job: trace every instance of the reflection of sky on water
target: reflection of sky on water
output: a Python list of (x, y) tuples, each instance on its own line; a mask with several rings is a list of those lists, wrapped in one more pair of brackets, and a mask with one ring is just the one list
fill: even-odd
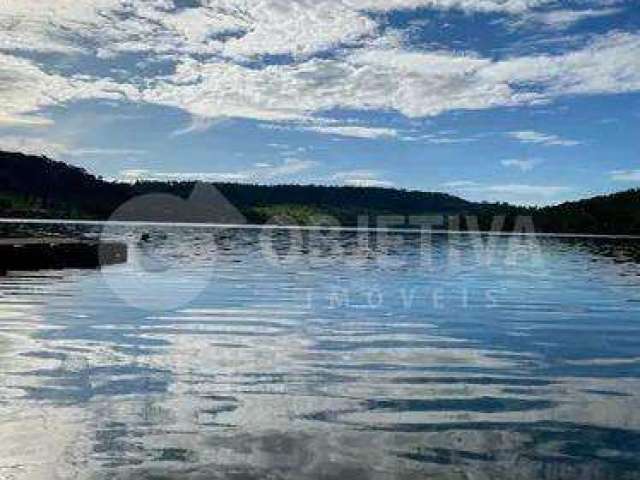
[[(163, 278), (165, 290), (175, 263), (183, 277), (173, 279), (177, 297), (186, 291), (190, 302), (167, 311), (141, 311), (117, 296), (99, 272), (13, 274), (0, 279), (0, 394), (0, 478), (319, 478), (514, 478), (638, 478), (640, 446), (639, 385), (640, 365), (640, 294), (633, 245), (542, 239), (538, 261), (482, 266), (463, 239), (456, 240), (462, 260), (450, 270), (437, 263), (429, 267), (383, 262), (374, 255), (360, 264), (305, 251), (289, 264), (275, 266), (259, 254), (259, 244), (231, 232), (224, 248), (210, 249), (211, 235), (202, 232), (174, 232), (150, 245), (132, 244), (132, 248), (150, 249), (156, 259), (173, 255)], [(151, 299), (157, 294), (152, 281), (144, 284), (131, 265), (110, 268), (104, 274), (130, 281), (131, 289)], [(435, 259), (448, 259), (446, 239), (434, 240)], [(415, 250), (399, 248), (386, 255), (413, 258)], [(196, 293), (190, 275), (211, 279)], [(348, 293), (336, 302), (335, 291)]]

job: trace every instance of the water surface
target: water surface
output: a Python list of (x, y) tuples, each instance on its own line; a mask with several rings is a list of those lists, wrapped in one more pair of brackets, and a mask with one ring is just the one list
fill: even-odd
[(634, 240), (560, 239), (493, 239), (496, 255), (486, 257), (487, 238), (435, 235), (427, 248), (406, 235), (395, 235), (391, 246), (369, 249), (351, 232), (327, 234), (184, 228), (155, 229), (148, 242), (139, 242), (140, 229), (109, 230), (106, 235), (131, 241), (131, 263), (98, 271), (52, 271), (9, 274), (0, 278), (0, 479), (424, 479), (611, 479), (640, 478), (640, 265)]

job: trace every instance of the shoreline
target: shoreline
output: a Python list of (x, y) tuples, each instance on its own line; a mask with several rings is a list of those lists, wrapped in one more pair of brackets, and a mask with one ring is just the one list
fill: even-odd
[[(373, 233), (379, 232), (386, 233), (408, 233), (419, 234), (425, 231), (435, 235), (480, 235), (504, 237), (514, 237), (569, 238), (624, 240), (640, 240), (640, 235), (612, 234), (566, 233), (540, 232), (500, 232), (476, 230), (449, 230), (439, 229), (423, 230), (409, 227), (403, 228), (336, 226), (249, 224), (192, 223), (184, 222), (160, 222), (128, 221), (48, 219), (0, 218), (0, 225), (16, 224), (23, 225), (75, 225), (96, 226), (147, 227), (221, 229), (250, 230), (277, 230), (349, 232), (356, 233), (360, 232)], [(33, 237), (36, 241), (40, 237)]]

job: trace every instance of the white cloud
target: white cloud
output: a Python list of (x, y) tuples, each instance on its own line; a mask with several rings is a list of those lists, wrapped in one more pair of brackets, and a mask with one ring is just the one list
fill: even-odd
[(410, 141), (414, 142), (419, 141), (430, 144), (453, 144), (468, 143), (478, 141), (479, 137), (476, 136), (472, 137), (464, 137), (442, 136), (431, 134), (427, 134), (423, 135), (406, 135), (401, 138), (405, 141)]
[(198, 116), (192, 116), (190, 124), (186, 127), (175, 130), (170, 134), (170, 137), (177, 137), (193, 133), (201, 133), (206, 131), (212, 127), (221, 123), (224, 122), (224, 118), (205, 118)]
[(542, 205), (551, 203), (562, 200), (573, 190), (569, 186), (547, 185), (513, 184), (483, 184), (474, 182), (462, 181), (457, 182), (450, 182), (444, 185), (456, 193), (470, 199), (478, 201), (482, 200), (493, 201), (504, 201), (516, 204), (527, 205)]
[[(640, 90), (640, 35), (627, 33), (612, 33), (597, 37), (594, 41), (582, 49), (555, 56), (546, 55), (514, 58), (494, 63), (488, 68), (481, 71), (481, 80), (496, 83), (507, 82), (512, 85), (520, 85), (520, 90), (524, 91), (529, 100), (549, 100), (559, 96), (581, 94), (618, 93)], [(526, 92), (526, 85), (535, 84), (542, 92)]]
[(363, 178), (364, 179), (352, 178), (344, 180), (344, 184), (348, 186), (359, 187), (368, 187), (391, 188), (394, 186), (394, 182), (384, 180)]
[(346, 137), (370, 139), (389, 138), (394, 138), (398, 136), (398, 133), (396, 129), (388, 128), (381, 128), (357, 126), (317, 126), (313, 127), (306, 127), (302, 129), (319, 133)]
[[(180, 65), (175, 75), (158, 82), (155, 88), (143, 92), (144, 101), (186, 109), (194, 115), (205, 117), (239, 117), (270, 121), (310, 121), (310, 114), (338, 108), (362, 110), (380, 110), (395, 109), (410, 117), (433, 115), (455, 108), (482, 108), (511, 101), (505, 98), (498, 102), (495, 92), (496, 86), (475, 84), (462, 81), (455, 87), (456, 79), (434, 70), (432, 78), (422, 77), (412, 72), (397, 71), (392, 67), (362, 63), (370, 57), (356, 56), (345, 61), (314, 59), (295, 65), (271, 65), (259, 70), (223, 62), (206, 64), (188, 60)], [(446, 57), (442, 56), (436, 63), (446, 63)], [(506, 90), (508, 86), (498, 86), (496, 90)], [(453, 62), (458, 65), (460, 60), (454, 57)]]
[(53, 52), (73, 53), (83, 51), (83, 47), (72, 43), (73, 35), (64, 35), (74, 32), (82, 33), (82, 29), (88, 26), (95, 26), (105, 19), (99, 14), (117, 8), (118, 0), (65, 0), (45, 1), (3, 0), (1, 5), (0, 22), (0, 49), (5, 50), (17, 49), (22, 50), (32, 50), (46, 53)]
[(76, 157), (91, 156), (104, 156), (109, 157), (113, 156), (118, 157), (127, 157), (145, 155), (149, 152), (143, 149), (134, 149), (112, 148), (75, 148), (67, 152), (68, 155)]
[(118, 84), (108, 79), (90, 77), (86, 76), (64, 77), (58, 75), (46, 73), (31, 61), (0, 53), (0, 119), (33, 119), (33, 116), (26, 115), (48, 106), (59, 105), (73, 100), (92, 99), (109, 99), (114, 100), (129, 99), (134, 101), (138, 99), (138, 92), (136, 88), (130, 85)]
[(352, 92), (349, 100), (345, 100), (350, 108), (360, 103), (360, 108), (394, 109), (409, 117), (420, 117), (436, 115), (449, 110), (462, 109), (479, 109), (512, 103), (510, 87), (505, 83), (499, 83), (478, 81), (478, 73), (491, 65), (491, 61), (473, 56), (462, 56), (448, 52), (430, 53), (408, 52), (396, 50), (365, 50), (349, 56), (349, 68), (343, 89), (345, 97)]
[[(458, 9), (467, 12), (500, 12), (519, 14), (553, 2), (549, 0), (257, 0), (209, 0), (194, 8), (176, 10), (171, 0), (72, 0), (38, 1), (37, 6), (24, 0), (3, 0), (0, 24), (0, 47), (10, 48), (68, 52), (89, 48), (72, 44), (73, 36), (88, 37), (94, 40), (103, 56), (113, 55), (119, 52), (138, 51), (205, 53), (221, 53), (232, 56), (287, 53), (305, 55), (339, 44), (356, 40), (375, 32), (378, 26), (364, 11), (388, 12), (392, 10), (424, 7), (440, 10)], [(217, 36), (234, 32), (237, 36), (224, 43)]]
[(359, 169), (355, 170), (342, 171), (334, 173), (331, 177), (334, 180), (341, 181), (346, 179), (355, 177), (364, 178), (376, 178), (380, 173), (374, 170), (363, 169)]
[(380, 187), (389, 188), (394, 186), (393, 182), (379, 178), (380, 172), (374, 170), (361, 169), (357, 170), (341, 171), (333, 174), (328, 181), (332, 182), (336, 182), (340, 184), (348, 186), (367, 187)]
[(225, 14), (223, 6), (216, 8), (212, 1), (212, 6), (202, 6), (195, 8), (186, 9), (172, 14), (168, 14), (162, 10), (146, 9), (145, 16), (142, 10), (137, 10), (139, 15), (159, 21), (167, 30), (172, 31), (181, 36), (188, 42), (195, 44), (199, 43), (206, 44), (212, 35), (222, 33), (240, 32), (250, 26), (250, 22), (243, 20), (241, 15)]
[[(246, 0), (223, 0), (206, 2), (196, 9), (172, 9), (172, 1), (68, 0), (41, 3), (37, 9), (22, 0), (4, 0), (3, 19), (11, 19), (7, 36), (21, 29), (35, 35), (25, 40), (31, 49), (40, 50), (57, 42), (65, 47), (99, 45), (95, 53), (115, 59), (120, 52), (144, 52), (167, 55), (178, 64), (174, 74), (132, 77), (130, 84), (118, 83), (107, 77), (47, 73), (34, 62), (0, 53), (0, 118), (18, 118), (47, 107), (84, 99), (121, 99), (179, 108), (200, 119), (184, 131), (194, 131), (212, 119), (237, 117), (274, 122), (290, 121), (307, 122), (317, 113), (338, 109), (398, 111), (408, 117), (424, 117), (461, 109), (479, 109), (547, 102), (564, 95), (628, 92), (640, 90), (640, 34), (616, 33), (600, 36), (582, 49), (562, 54), (515, 57), (497, 61), (470, 53), (407, 51), (398, 42), (379, 42), (380, 28), (364, 10), (386, 11), (420, 7), (515, 13), (521, 14), (551, 2), (544, 0), (266, 0), (257, 3)], [(364, 126), (319, 126), (325, 130), (332, 127), (333, 133), (359, 136), (392, 134)], [(294, 62), (255, 67), (245, 61), (259, 55), (294, 54)], [(350, 45), (332, 58), (312, 57), (321, 50)], [(220, 36), (235, 33), (230, 39)]]
[(43, 155), (51, 157), (56, 157), (68, 153), (70, 147), (63, 143), (49, 140), (45, 138), (11, 135), (0, 136), (0, 150), (12, 152), (17, 152), (34, 155)]
[[(313, 132), (328, 135), (353, 138), (371, 139), (390, 138), (396, 138), (404, 140), (409, 138), (404, 136), (400, 136), (400, 132), (396, 128), (382, 127), (376, 127), (360, 125), (354, 120), (346, 120), (340, 121), (324, 117), (309, 117), (307, 118), (302, 118), (294, 122), (289, 122), (277, 125), (271, 124), (261, 124), (260, 128), (283, 130), (293, 130)], [(291, 149), (288, 145), (268, 144), (273, 147)]]
[(474, 181), (464, 180), (458, 180), (454, 181), (451, 181), (443, 183), (442, 186), (446, 188), (461, 189), (469, 187), (475, 187), (479, 185), (478, 183)]
[[(297, 64), (271, 65), (259, 70), (223, 61), (208, 63), (186, 60), (180, 64), (175, 75), (161, 79), (143, 93), (144, 101), (181, 108), (201, 117), (241, 117), (269, 121), (309, 121), (311, 114), (338, 108), (360, 110), (395, 110), (409, 117), (430, 116), (457, 109), (482, 109), (538, 103), (569, 94), (611, 93), (640, 90), (640, 35), (614, 34), (600, 38), (581, 50), (556, 56), (518, 57), (497, 62), (473, 56), (462, 56), (447, 52), (425, 53), (385, 50), (360, 49), (343, 58), (329, 60), (314, 58)], [(557, 145), (575, 145), (576, 141), (548, 138)]]
[(409, 52), (392, 49), (384, 50), (365, 50), (357, 52), (351, 57), (352, 63), (379, 67), (396, 71), (407, 74), (414, 74), (426, 77), (440, 76), (444, 77), (469, 75), (491, 64), (490, 60), (467, 55), (457, 55), (446, 51), (435, 53)]
[(567, 186), (534, 185), (522, 184), (508, 184), (486, 185), (475, 184), (463, 187), (464, 190), (503, 194), (516, 194), (537, 195), (543, 197), (553, 196), (570, 190)]
[(527, 172), (532, 170), (533, 168), (541, 163), (541, 160), (537, 159), (506, 159), (501, 161), (501, 164), (506, 167), (513, 167), (519, 169), (523, 172)]
[[(4, 0), (3, 13), (9, 20), (4, 26), (5, 35), (0, 36), (0, 46), (4, 44), (9, 48), (29, 48), (41, 51), (59, 50), (66, 51), (71, 47), (60, 33), (73, 33), (96, 40), (99, 56), (104, 58), (127, 52), (190, 53), (220, 54), (231, 57), (249, 57), (265, 54), (283, 54), (306, 55), (342, 43), (356, 40), (375, 31), (378, 25), (361, 12), (358, 6), (339, 0), (312, 1), (306, 0), (220, 0), (203, 2), (198, 8), (174, 9), (172, 1), (136, 0), (125, 2), (118, 0), (57, 0), (53, 2), (42, 2), (41, 8), (35, 9), (22, 0)], [(224, 41), (217, 37), (226, 34), (238, 35)]]
[(46, 117), (30, 115), (16, 115), (4, 114), (0, 112), (0, 126), (10, 126), (12, 127), (17, 126), (36, 127), (40, 127), (51, 126), (54, 122)]
[(535, 131), (514, 131), (506, 133), (508, 136), (524, 143), (540, 144), (546, 146), (576, 146), (582, 143), (578, 141), (569, 139), (564, 139), (556, 135), (543, 133)]
[(22, 0), (3, 0), (3, 16), (20, 19), (30, 18), (36, 21), (50, 21), (56, 24), (61, 24), (67, 22), (87, 23), (93, 21), (98, 21), (101, 13), (115, 8), (122, 3), (118, 0), (73, 0), (37, 1), (37, 6), (32, 2), (26, 2)]
[(118, 180), (129, 183), (134, 183), (139, 180), (150, 179), (152, 178), (152, 174), (149, 170), (143, 169), (127, 169), (120, 171)]
[(127, 158), (145, 155), (149, 152), (143, 149), (111, 148), (92, 147), (80, 148), (68, 143), (56, 141), (41, 137), (18, 135), (0, 135), (0, 150), (25, 153), (35, 155), (44, 155), (52, 158), (83, 157), (120, 157)]
[(640, 182), (640, 169), (635, 170), (617, 170), (610, 172), (610, 178), (615, 181), (634, 182)]
[(578, 10), (558, 10), (542, 13), (536, 13), (525, 17), (524, 21), (532, 20), (537, 23), (541, 23), (554, 28), (565, 28), (586, 19), (595, 18), (613, 15), (620, 13), (623, 9), (615, 8), (606, 8), (598, 10), (594, 9)]
[(215, 182), (236, 182), (249, 180), (249, 176), (242, 173), (222, 172), (155, 172), (143, 169), (131, 169), (129, 170), (124, 170), (120, 172), (120, 179), (124, 181), (130, 182), (138, 180), (178, 181), (192, 181)]
[(505, 184), (503, 185), (491, 185), (482, 187), (482, 191), (485, 191), (489, 193), (499, 193), (525, 195), (534, 195), (542, 197), (551, 197), (571, 190), (565, 186), (552, 186), (546, 185), (542, 186), (538, 185), (516, 184)]
[(286, 158), (282, 164), (268, 167), (262, 167), (257, 171), (253, 171), (254, 175), (258, 175), (262, 178), (270, 179), (280, 177), (285, 177), (306, 171), (316, 166), (318, 162), (311, 160), (292, 158)]
[(223, 54), (233, 57), (249, 57), (266, 54), (292, 54), (298, 56), (306, 56), (318, 51), (330, 48), (339, 44), (353, 42), (376, 31), (377, 26), (374, 21), (339, 1), (306, 1), (272, 0), (260, 2), (249, 10), (255, 22), (247, 33), (241, 37), (232, 39), (224, 44)]
[(145, 169), (127, 169), (120, 172), (119, 179), (126, 182), (134, 182), (138, 180), (185, 181), (226, 182), (263, 182), (281, 179), (285, 180), (293, 175), (309, 170), (318, 165), (318, 161), (288, 158), (279, 164), (271, 164), (265, 163), (255, 164), (253, 169), (244, 169), (236, 171), (222, 172), (164, 172)]
[(414, 9), (420, 7), (424, 7), (441, 10), (446, 9), (453, 9), (462, 10), (468, 12), (497, 12), (520, 13), (552, 2), (549, 0), (343, 0), (344, 3), (363, 10), (386, 11), (401, 9)]

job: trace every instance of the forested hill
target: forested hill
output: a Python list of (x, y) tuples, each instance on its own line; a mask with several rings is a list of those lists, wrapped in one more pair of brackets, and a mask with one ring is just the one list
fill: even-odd
[(637, 188), (607, 195), (599, 196), (574, 202), (567, 202), (554, 206), (537, 209), (534, 217), (536, 226), (540, 231), (561, 232), (576, 232), (596, 234), (621, 234), (640, 235), (640, 189)]
[[(133, 184), (109, 182), (90, 174), (82, 169), (42, 157), (14, 153), (0, 152), (0, 215), (12, 217), (49, 217), (106, 219), (118, 207), (129, 199), (139, 195), (151, 193), (169, 193), (187, 199), (194, 190), (194, 182), (166, 182), (144, 181)], [(382, 188), (299, 185), (260, 185), (225, 183), (213, 184), (226, 199), (251, 221), (262, 222), (277, 214), (287, 215), (302, 223), (316, 214), (326, 214), (334, 216), (346, 224), (354, 224), (358, 215), (406, 215), (470, 213), (477, 210), (477, 205), (452, 195)]]
[(83, 169), (42, 157), (16, 153), (0, 152), (0, 212), (5, 216), (14, 217), (54, 217), (105, 218), (131, 194), (129, 185), (106, 182), (90, 174)]
[[(259, 185), (224, 183), (214, 183), (217, 189), (250, 223), (262, 223), (276, 215), (285, 215), (297, 224), (311, 224), (318, 215), (331, 215), (343, 225), (356, 225), (358, 216), (397, 215), (473, 215), (479, 217), (480, 228), (488, 228), (494, 215), (507, 216), (506, 229), (510, 228), (516, 215), (532, 215), (536, 231), (567, 233), (620, 234), (640, 234), (640, 190), (637, 189), (544, 208), (527, 208), (498, 203), (475, 203), (447, 194), (383, 188), (305, 185)], [(133, 184), (106, 181), (79, 168), (43, 157), (0, 151), (0, 216), (17, 218), (55, 218), (106, 219), (121, 205), (131, 198), (150, 193), (167, 193), (187, 199), (194, 191), (195, 182), (160, 182), (146, 181)]]

